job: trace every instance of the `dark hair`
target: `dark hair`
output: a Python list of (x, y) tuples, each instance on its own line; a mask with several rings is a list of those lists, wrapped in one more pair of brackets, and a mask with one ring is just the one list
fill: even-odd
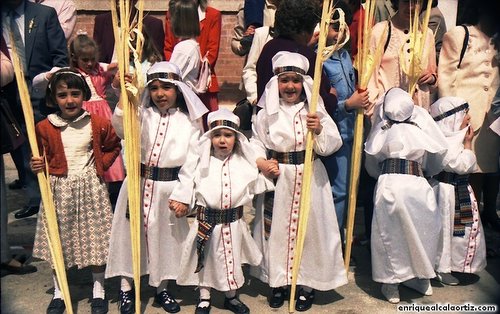
[(84, 50), (89, 48), (93, 48), (95, 52), (95, 59), (98, 63), (99, 55), (99, 51), (97, 43), (91, 38), (85, 34), (79, 34), (70, 42), (69, 47), (70, 62), (72, 67), (77, 68), (77, 59), (79, 55), (81, 55)]
[(500, 0), (480, 0), (482, 1), (474, 0), (467, 0), (465, 1), (459, 1), (458, 14), (457, 21), (457, 25), (464, 24), (473, 25), (477, 25), (482, 18), (484, 18), (488, 20), (492, 23), (496, 22), (497, 28), (500, 23), (498, 22), (500, 13)]
[[(158, 50), (154, 44), (149, 34), (148, 30), (144, 27), (143, 27), (142, 31), (144, 39), (143, 45), (143, 49), (141, 58), (141, 62), (144, 62), (146, 60), (152, 64), (163, 60), (163, 56)], [(136, 43), (135, 38), (132, 43), (135, 48)], [(131, 55), (131, 59), (133, 59), (133, 56)]]
[(46, 94), (46, 103), (47, 107), (56, 108), (57, 104), (55, 96), (56, 96), (56, 87), (62, 82), (66, 83), (67, 88), (72, 88), (80, 90), (83, 92), (83, 100), (87, 101), (91, 98), (91, 93), (90, 89), (83, 76), (78, 71), (67, 68), (62, 68), (54, 73), (51, 78), (47, 87)]
[(177, 37), (192, 38), (196, 37), (200, 35), (200, 31), (198, 11), (198, 5), (196, 1), (192, 0), (171, 0), (169, 4), (169, 11), (171, 22), (171, 27), (173, 34)]
[(317, 1), (313, 0), (287, 0), (281, 2), (275, 14), (275, 23), (274, 25), (277, 36), (293, 39), (294, 36), (305, 32), (309, 34), (312, 34), (316, 25), (319, 21), (319, 7)]
[[(349, 5), (344, 1), (340, 0), (334, 3), (334, 8), (339, 8), (340, 10), (341, 8), (344, 13), (345, 19), (346, 24), (349, 25), (352, 23), (353, 19), (353, 15)], [(337, 11), (331, 16), (332, 21), (334, 19), (338, 19), (339, 15)], [(334, 29), (338, 30), (339, 23), (338, 22), (334, 24)]]
[(205, 11), (208, 6), (208, 0), (198, 0), (197, 2), (199, 6), (200, 6), (203, 11)]

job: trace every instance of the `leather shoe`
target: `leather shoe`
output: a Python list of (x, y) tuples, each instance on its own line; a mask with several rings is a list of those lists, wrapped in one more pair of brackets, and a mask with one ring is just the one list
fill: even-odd
[(304, 289), (300, 289), (297, 300), (296, 299), (295, 309), (298, 311), (306, 311), (310, 309), (313, 303), (315, 295), (314, 290), (308, 293)]
[[(195, 314), (209, 314), (211, 309), (211, 300), (209, 299), (200, 299), (197, 305), (195, 310)], [(209, 306), (203, 307), (200, 306), (202, 302), (207, 302)]]
[(91, 313), (94, 314), (104, 314), (108, 313), (108, 300), (101, 298), (93, 298), (91, 302)]
[(1, 269), (6, 271), (10, 274), (16, 274), (21, 275), (35, 272), (38, 270), (35, 266), (27, 264), (22, 264), (22, 262), (20, 266), (14, 266), (8, 263), (1, 263), (0, 268), (1, 266)]
[(246, 314), (250, 313), (250, 311), (248, 307), (236, 296), (235, 296), (231, 298), (225, 298), (224, 304), (224, 308), (234, 313), (241, 314)]
[(269, 299), (269, 306), (272, 308), (280, 308), (284, 303), (285, 299), (287, 296), (287, 290), (283, 287), (277, 287), (279, 288), (274, 288), (272, 289), (272, 293)]
[(17, 179), (12, 182), (8, 184), (8, 188), (11, 190), (16, 190), (26, 188), (26, 184)]
[(122, 314), (130, 314), (134, 313), (135, 309), (135, 294), (133, 289), (128, 291), (124, 291), (120, 290), (119, 296), (120, 300), (119, 306), (120, 312)]
[(15, 218), (18, 219), (26, 218), (36, 214), (39, 212), (39, 206), (26, 206), (22, 208), (22, 209), (15, 213)]
[(169, 294), (166, 290), (165, 290), (155, 295), (155, 302), (163, 308), (166, 312), (171, 313), (176, 313), (180, 311), (180, 307), (179, 305), (174, 298), (174, 297)]
[(50, 303), (47, 309), (47, 314), (63, 314), (65, 310), (65, 304), (63, 300), (59, 298), (54, 298)]

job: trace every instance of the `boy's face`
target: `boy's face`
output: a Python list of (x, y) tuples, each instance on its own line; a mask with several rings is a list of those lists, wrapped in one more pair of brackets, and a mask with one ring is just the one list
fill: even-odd
[(212, 145), (214, 149), (214, 156), (224, 157), (224, 158), (230, 155), (233, 150), (236, 140), (236, 133), (229, 129), (225, 128), (221, 128), (212, 132), (212, 138), (211, 136)]
[(177, 90), (175, 85), (169, 82), (164, 82), (157, 80), (155, 80), (149, 84), (148, 87), (152, 101), (162, 113), (165, 113), (168, 109), (176, 107), (177, 94)]
[(56, 85), (55, 94), (55, 100), (58, 106), (61, 111), (61, 117), (67, 120), (72, 120), (80, 115), (82, 110), (83, 98), (83, 94), (82, 90), (74, 88), (68, 88), (65, 82), (61, 81)]
[(327, 40), (327, 45), (332, 45), (339, 41), (340, 40), (339, 35), (338, 27), (338, 23), (335, 24), (331, 23), (328, 29)]
[(300, 102), (303, 88), (303, 79), (301, 75), (294, 73), (284, 73), (278, 76), (278, 85), (280, 97), (282, 99), (289, 104), (294, 104)]

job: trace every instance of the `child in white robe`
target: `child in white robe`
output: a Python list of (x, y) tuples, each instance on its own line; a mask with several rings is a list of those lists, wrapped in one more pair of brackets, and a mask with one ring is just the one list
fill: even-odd
[(396, 303), (400, 301), (398, 286), (401, 283), (425, 295), (432, 295), (432, 290), (429, 279), (435, 276), (434, 267), (441, 225), (439, 212), (433, 190), (425, 178), (423, 172), (431, 176), (442, 170), (442, 159), (446, 153), (447, 143), (441, 132), (426, 110), (415, 105), (410, 95), (398, 87), (388, 90), (376, 108), (373, 126), (365, 145), (367, 171), (372, 176), (378, 178), (374, 196), (374, 213), (372, 223), (371, 244), (372, 276), (374, 281), (382, 283), (382, 292), (389, 302)]
[[(145, 227), (141, 230), (141, 275), (149, 274), (149, 284), (156, 288), (155, 302), (168, 312), (176, 313), (181, 309), (174, 298), (167, 290), (168, 280), (175, 280), (180, 272), (180, 261), (177, 254), (182, 250), (183, 243), (189, 231), (189, 225), (185, 216), (192, 199), (194, 172), (198, 159), (197, 147), (201, 128), (201, 117), (207, 110), (203, 104), (187, 85), (180, 80), (180, 70), (175, 64), (168, 62), (157, 62), (147, 72), (147, 87), (144, 92), (140, 109), (141, 129), (141, 206), (142, 212), (140, 225)], [(125, 181), (119, 194), (112, 226), (108, 264), (105, 277), (121, 276), (120, 307), (121, 313), (132, 313), (134, 309), (134, 292), (132, 288), (132, 259), (130, 233), (130, 223), (128, 215), (128, 193)], [(112, 121), (118, 135), (123, 139), (123, 113), (120, 103), (115, 110)]]
[[(268, 304), (274, 308), (282, 307), (287, 293), (286, 287), (292, 283), (292, 270), (300, 214), (300, 203), (307, 133), (310, 129), (314, 134), (314, 153), (323, 156), (330, 155), (341, 147), (342, 141), (335, 123), (327, 113), (320, 97), (316, 113), (309, 112), (312, 83), (311, 77), (306, 75), (309, 65), (308, 59), (297, 53), (281, 51), (272, 58), (273, 70), (275, 74), (267, 84), (263, 95), (258, 104), (262, 108), (257, 115), (256, 121), (253, 125), (253, 136), (251, 140), (256, 153), (258, 167), (267, 177), (277, 179), (272, 210), (264, 209), (256, 212), (254, 236), (263, 253), (264, 257), (260, 266), (251, 270), (252, 274), (273, 288)], [(313, 176), (311, 182), (311, 205), (297, 284), (301, 285), (295, 307), (299, 311), (306, 311), (311, 307), (314, 300), (314, 289), (327, 291), (348, 283), (342, 257), (339, 231), (330, 184), (326, 170), (320, 159), (316, 158), (313, 162)]]
[(236, 313), (250, 313), (248, 308), (236, 295), (236, 291), (246, 283), (241, 264), (259, 265), (262, 255), (250, 233), (247, 223), (243, 220), (243, 205), (250, 205), (255, 194), (264, 192), (266, 188), (263, 175), (259, 175), (253, 152), (247, 139), (239, 130), (239, 118), (226, 108), (208, 114), (209, 130), (200, 138), (200, 161), (195, 172), (195, 207), (198, 219), (192, 224), (181, 259), (181, 273), (177, 280), (178, 284), (189, 284), (194, 273), (200, 292), (200, 298), (195, 313), (209, 313), (211, 307), (210, 288), (225, 292), (224, 308)]
[(456, 97), (442, 97), (431, 106), (431, 114), (448, 141), (448, 151), (443, 162), (444, 168), (443, 172), (439, 173), (431, 183), (435, 189), (443, 224), (442, 245), (438, 257), (436, 268), (437, 279), (441, 282), (448, 285), (459, 285), (459, 280), (451, 275), (451, 271), (465, 273), (476, 273), (484, 269), (486, 265), (486, 250), (483, 229), (479, 214), (478, 205), (471, 187), (468, 182), (468, 174), (473, 172), (476, 167), (476, 157), (471, 148), (474, 131), (470, 125), (469, 107), (464, 99)]

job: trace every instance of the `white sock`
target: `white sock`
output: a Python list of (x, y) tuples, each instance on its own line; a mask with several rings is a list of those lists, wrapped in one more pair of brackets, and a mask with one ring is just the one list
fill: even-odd
[(169, 280), (162, 280), (160, 284), (157, 288), (157, 294), (161, 293), (163, 291), (167, 291), (168, 281)]
[(98, 273), (92, 273), (93, 280), (94, 284), (93, 289), (93, 298), (100, 298), (104, 299), (105, 298), (104, 279), (104, 272), (100, 272)]
[(124, 292), (126, 292), (132, 290), (132, 284), (133, 282), (132, 278), (123, 276), (122, 275), (121, 280), (120, 289)]
[(53, 273), (54, 290), (54, 294), (53, 298), (55, 299), (59, 298), (60, 299), (64, 299), (60, 290), (56, 275), (54, 274)]
[[(210, 289), (211, 291), (210, 287), (199, 287), (200, 296), (200, 300), (210, 300), (211, 296)], [(211, 304), (207, 301), (203, 301), (198, 304), (199, 307), (207, 307)]]

